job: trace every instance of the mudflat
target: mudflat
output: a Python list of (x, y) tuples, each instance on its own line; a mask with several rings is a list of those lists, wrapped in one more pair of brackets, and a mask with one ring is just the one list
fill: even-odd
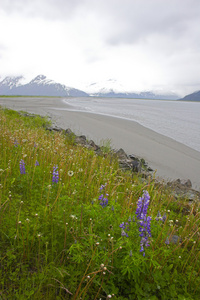
[(64, 129), (70, 128), (75, 133), (80, 135), (83, 134), (89, 139), (91, 139), (98, 144), (103, 140), (110, 140), (112, 148), (118, 149), (123, 148), (127, 154), (132, 154), (145, 159), (148, 163), (150, 167), (156, 170), (156, 176), (162, 179), (169, 181), (176, 179), (190, 179), (195, 190), (200, 190), (200, 152), (196, 151), (191, 148), (172, 139), (157, 133), (141, 125), (136, 122), (119, 118), (90, 113), (75, 111), (68, 105), (64, 103), (62, 98), (44, 97), (0, 97), (0, 106), (7, 107), (18, 111), (21, 110), (50, 117), (54, 124)]

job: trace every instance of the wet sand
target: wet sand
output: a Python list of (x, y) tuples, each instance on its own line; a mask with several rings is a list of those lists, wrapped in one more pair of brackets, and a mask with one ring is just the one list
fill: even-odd
[(141, 125), (136, 122), (119, 118), (89, 113), (66, 110), (72, 108), (63, 102), (61, 98), (35, 97), (0, 98), (0, 106), (7, 107), (16, 110), (23, 110), (32, 113), (49, 116), (56, 125), (64, 129), (70, 128), (74, 132), (79, 135), (84, 134), (89, 139), (93, 139), (98, 145), (103, 140), (111, 140), (111, 147), (116, 149), (123, 148), (127, 154), (132, 154), (144, 159), (148, 162), (149, 166), (156, 170), (156, 176), (162, 179), (169, 181), (176, 179), (190, 179), (194, 188), (200, 191), (200, 152), (199, 152), (172, 139), (157, 133)]

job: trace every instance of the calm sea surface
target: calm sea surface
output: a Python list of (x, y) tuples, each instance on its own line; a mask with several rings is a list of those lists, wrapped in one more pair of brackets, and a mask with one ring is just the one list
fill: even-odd
[(113, 116), (135, 121), (146, 127), (166, 136), (170, 137), (200, 152), (200, 102), (188, 102), (176, 101), (154, 100), (128, 99), (110, 98), (69, 98), (62, 101), (71, 106), (67, 110), (88, 112), (98, 114)]

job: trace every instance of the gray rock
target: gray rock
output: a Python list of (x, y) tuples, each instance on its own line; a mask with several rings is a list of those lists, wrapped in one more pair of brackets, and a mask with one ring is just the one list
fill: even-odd
[(46, 127), (46, 130), (51, 131), (61, 132), (64, 130), (61, 128), (56, 126), (54, 127)]
[(197, 194), (191, 191), (188, 191), (185, 195), (186, 199), (187, 197), (189, 201), (193, 201), (197, 199), (198, 201), (198, 197)]
[(178, 179), (176, 180), (175, 180), (169, 183), (171, 185), (184, 186), (182, 187), (191, 188), (192, 186), (192, 184), (190, 180), (188, 178), (187, 180), (183, 179)]
[(135, 160), (131, 163), (132, 165), (132, 171), (135, 172), (141, 172), (142, 168), (142, 165), (140, 161)]
[(131, 162), (127, 160), (119, 160), (119, 165), (121, 169), (126, 170), (131, 170), (132, 169)]
[(190, 180), (184, 180), (178, 179), (167, 183), (168, 186), (173, 189), (172, 193), (176, 199), (181, 198), (187, 199), (190, 201), (188, 202), (199, 201), (200, 199), (200, 192), (193, 189), (192, 188), (192, 184)]
[(151, 172), (155, 171), (150, 167), (149, 167), (146, 169), (150, 172)]
[(53, 127), (51, 127), (47, 126), (49, 127), (44, 128), (49, 131), (53, 131)]
[(27, 117), (35, 118), (37, 116), (29, 113), (18, 113), (21, 115)]
[(90, 140), (88, 144), (90, 147), (94, 149), (94, 151), (96, 151), (100, 149), (100, 147), (99, 146), (95, 144), (93, 140)]
[(79, 144), (86, 146), (87, 144), (86, 136), (82, 135), (83, 136), (77, 136), (75, 137), (75, 141), (78, 145)]
[(186, 187), (191, 188), (192, 187), (192, 183), (191, 183), (190, 179), (186, 179), (188, 180), (180, 180), (180, 184), (185, 186)]
[(70, 135), (70, 136), (75, 134), (70, 130), (72, 129), (69, 128), (65, 130), (65, 134)]
[(116, 154), (120, 160), (124, 160), (128, 159), (128, 157), (124, 150), (121, 148), (116, 152)]
[(138, 158), (134, 155), (132, 154), (128, 156), (130, 157), (129, 158), (133, 160), (136, 160)]
[(58, 132), (62, 132), (64, 130), (61, 128), (56, 126), (52, 128), (52, 130)]

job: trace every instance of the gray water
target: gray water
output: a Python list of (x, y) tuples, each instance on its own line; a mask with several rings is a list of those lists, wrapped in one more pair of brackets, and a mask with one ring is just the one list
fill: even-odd
[(63, 100), (68, 106), (67, 110), (87, 112), (112, 116), (135, 121), (146, 127), (151, 129), (163, 135), (167, 136), (192, 148), (200, 152), (200, 102), (169, 101), (163, 100), (147, 100), (139, 99), (105, 98), (94, 98), (68, 98)]

